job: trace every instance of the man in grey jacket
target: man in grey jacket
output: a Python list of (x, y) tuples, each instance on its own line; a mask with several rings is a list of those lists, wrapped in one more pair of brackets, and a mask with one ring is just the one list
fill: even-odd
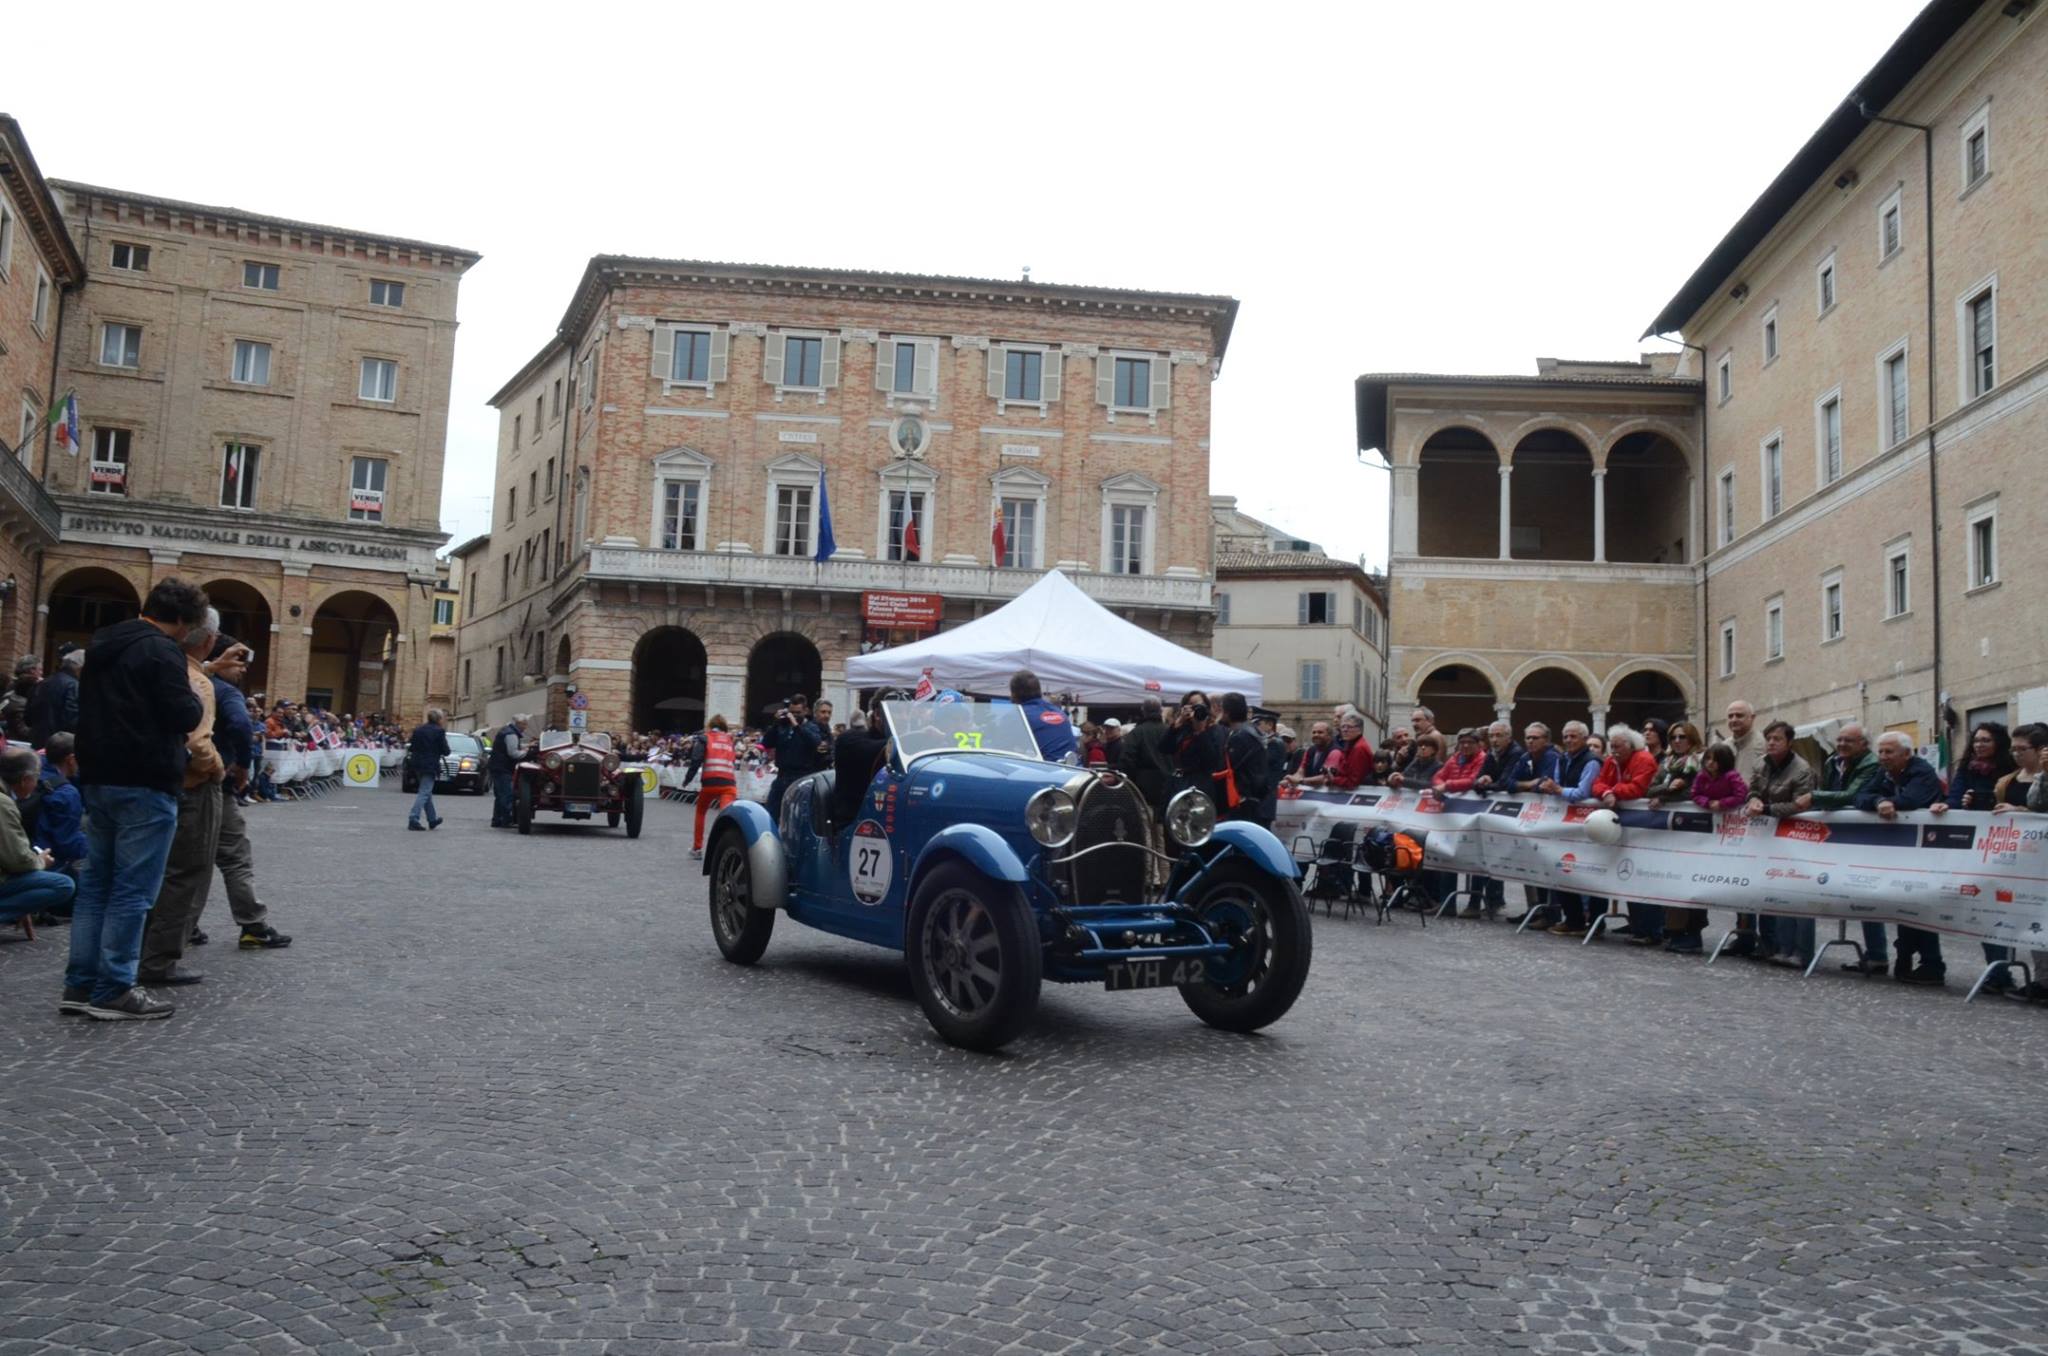
[[(1805, 807), (1818, 782), (1811, 766), (1793, 749), (1794, 727), (1782, 720), (1775, 720), (1763, 729), (1763, 756), (1755, 763), (1756, 777), (1750, 780), (1751, 799), (1747, 808), (1752, 816), (1790, 817)], [(1814, 924), (1810, 918), (1764, 916), (1759, 930), (1762, 940), (1757, 955), (1759, 959), (1776, 959), (1803, 967), (1810, 961), (1814, 940)]]

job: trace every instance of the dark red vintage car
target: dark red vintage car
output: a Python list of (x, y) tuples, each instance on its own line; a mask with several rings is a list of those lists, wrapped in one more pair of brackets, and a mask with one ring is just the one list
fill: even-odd
[(514, 768), (515, 819), (519, 834), (530, 835), (536, 813), (559, 812), (565, 822), (585, 822), (602, 812), (609, 826), (616, 827), (623, 821), (629, 838), (639, 838), (643, 821), (643, 782), (638, 768), (625, 769), (608, 736), (601, 733), (551, 730), (543, 732), (531, 751)]

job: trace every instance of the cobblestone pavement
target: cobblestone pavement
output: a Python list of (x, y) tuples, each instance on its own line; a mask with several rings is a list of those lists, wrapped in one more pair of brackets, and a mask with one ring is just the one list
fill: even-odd
[(261, 879), (290, 951), (236, 952), (218, 889), (207, 911), (217, 940), (192, 958), (207, 975), (168, 1024), (100, 1024), (56, 1017), (62, 937), (0, 950), (0, 1356), (82, 1351), (638, 1353), (778, 1349), (816, 1352), (1497, 1351), (1827, 1353), (2040, 1351), (2048, 1326), (2048, 1201), (2040, 1149), (2048, 1012), (1877, 981), (1676, 958), (1477, 925), (1318, 921), (1315, 973), (1291, 1017), (1259, 1038), (1201, 1028), (1174, 996), (1050, 987), (1036, 1029), (1003, 1057), (969, 1056), (933, 1038), (891, 956), (783, 924), (758, 969), (736, 970), (715, 955), (681, 806), (652, 805), (647, 836), (543, 828), (530, 840), (487, 830), (485, 801), (447, 797), (438, 834), (404, 834), (402, 797), (390, 790), (251, 812)]

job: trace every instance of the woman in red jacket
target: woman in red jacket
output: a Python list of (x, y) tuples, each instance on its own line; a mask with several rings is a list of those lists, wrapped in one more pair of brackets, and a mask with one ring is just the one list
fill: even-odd
[[(1608, 752), (1591, 792), (1602, 807), (1612, 810), (1621, 802), (1645, 799), (1649, 794), (1657, 774), (1658, 760), (1647, 750), (1644, 738), (1629, 726), (1619, 724), (1610, 726), (1606, 732)], [(1632, 902), (1629, 906), (1629, 941), (1638, 946), (1661, 945), (1665, 939), (1665, 912), (1662, 906)]]

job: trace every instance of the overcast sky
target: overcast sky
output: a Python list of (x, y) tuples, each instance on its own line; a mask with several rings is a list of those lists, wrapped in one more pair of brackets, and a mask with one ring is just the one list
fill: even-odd
[(473, 248), (485, 258), (463, 281), (442, 520), (455, 542), (489, 527), (496, 415), (482, 403), (549, 337), (588, 256), (599, 252), (1000, 277), (1233, 295), (1243, 303), (1215, 395), (1211, 489), (1338, 554), (1386, 559), (1386, 473), (1357, 463), (1351, 383), (1361, 371), (1532, 372), (1535, 356), (1630, 357), (1643, 326), (1920, 7), (1911, 0), (1725, 0), (1709, 8), (1632, 3), (1237, 5), (631, 5), (586, 2), (565, 10), (419, 6), (373, 23), (357, 10), (303, 6), (201, 20), (181, 6), (100, 4), (88, 55), (13, 62), (5, 97), (48, 175)]

